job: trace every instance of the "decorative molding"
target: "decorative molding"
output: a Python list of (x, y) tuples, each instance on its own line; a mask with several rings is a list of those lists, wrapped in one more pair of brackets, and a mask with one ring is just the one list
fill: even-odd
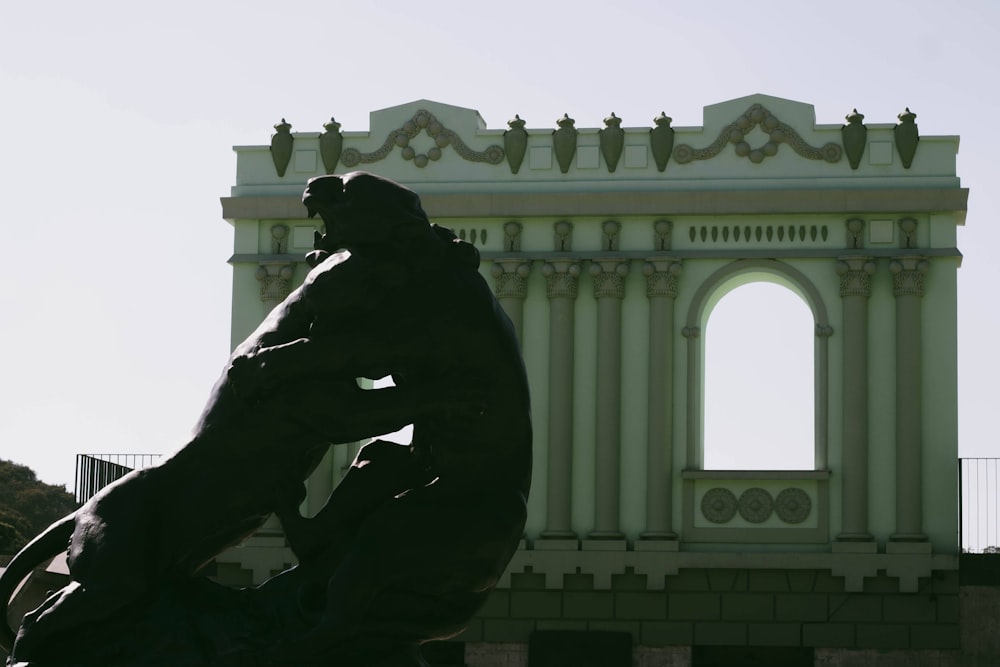
[(747, 522), (756, 524), (765, 522), (770, 517), (773, 512), (774, 506), (774, 501), (769, 492), (763, 488), (757, 487), (753, 487), (742, 492), (739, 498), (738, 505), (738, 510), (741, 517)]
[(271, 254), (285, 254), (289, 251), (287, 249), (289, 229), (287, 225), (281, 224), (275, 224), (270, 228), (271, 238)]
[(846, 241), (848, 249), (860, 249), (864, 247), (864, 233), (865, 221), (858, 218), (852, 218), (845, 221), (847, 239)]
[(508, 298), (525, 299), (527, 295), (527, 278), (530, 274), (531, 264), (518, 260), (510, 261), (498, 260), (493, 263), (491, 270), (495, 280), (495, 293), (498, 299)]
[[(755, 164), (763, 161), (765, 157), (777, 155), (779, 144), (786, 143), (799, 155), (805, 158), (815, 160), (824, 160), (829, 163), (835, 163), (840, 161), (843, 151), (840, 145), (830, 142), (819, 148), (811, 146), (792, 128), (781, 121), (760, 104), (754, 104), (733, 122), (723, 128), (716, 140), (705, 148), (697, 149), (685, 144), (678, 145), (673, 152), (673, 159), (680, 164), (685, 164), (695, 160), (709, 159), (719, 154), (728, 142), (733, 144), (736, 155), (745, 157)], [(745, 135), (758, 126), (770, 138), (761, 148), (752, 148), (745, 140)]]
[(473, 228), (469, 229), (461, 228), (457, 230), (457, 237), (463, 241), (466, 241), (474, 245), (485, 245), (487, 238), (487, 231), (485, 228), (479, 229)]
[(822, 324), (816, 324), (815, 329), (815, 335), (819, 338), (828, 338), (833, 335), (834, 331), (833, 327), (828, 325)]
[(503, 133), (504, 146), (509, 166), (512, 174), (517, 174), (523, 161), (526, 152), (528, 140), (528, 134), (525, 128), (525, 121), (515, 114), (515, 118), (507, 122), (509, 129)]
[(343, 147), (343, 136), (340, 131), (341, 124), (336, 121), (333, 116), (330, 120), (323, 125), (325, 131), (319, 136), (320, 152), (326, 174), (333, 174), (339, 162)]
[(899, 220), (898, 224), (901, 231), (901, 236), (900, 241), (902, 249), (913, 249), (917, 248), (917, 220), (911, 217), (907, 217)]
[(868, 258), (845, 258), (838, 261), (836, 267), (837, 273), (841, 276), (840, 297), (857, 296), (870, 297), (872, 284), (871, 277), (876, 272), (876, 265)]
[(701, 511), (703, 516), (712, 523), (720, 524), (727, 523), (735, 517), (738, 509), (738, 502), (736, 496), (728, 489), (721, 487), (716, 487), (707, 491), (701, 499)]
[(692, 339), (696, 339), (700, 337), (700, 327), (694, 326), (683, 327), (681, 331), (682, 335), (686, 338)]
[(906, 257), (889, 262), (889, 269), (893, 276), (894, 296), (915, 296), (922, 297), (925, 291), (924, 278), (929, 271), (930, 265), (926, 259), (921, 257)]
[(602, 250), (607, 251), (615, 251), (619, 250), (619, 243), (621, 226), (619, 222), (611, 220), (607, 220), (602, 225)]
[(571, 222), (563, 220), (559, 221), (554, 224), (554, 250), (561, 252), (572, 251), (572, 234), (573, 226)]
[(682, 263), (678, 261), (660, 260), (652, 260), (644, 263), (643, 272), (646, 277), (647, 291), (647, 297), (665, 297), (673, 299), (677, 297), (679, 286), (679, 278), (682, 271)]
[(279, 178), (284, 176), (292, 155), (294, 142), (294, 138), (290, 132), (292, 126), (283, 117), (280, 123), (273, 125), (276, 133), (271, 136), (270, 149), (272, 160)]
[(624, 147), (624, 137), (625, 133), (621, 126), (622, 119), (617, 117), (612, 111), (610, 116), (605, 118), (604, 121), (606, 127), (598, 131), (599, 139), (599, 145), (601, 153), (604, 158), (609, 173), (615, 172)]
[(563, 174), (567, 173), (572, 163), (572, 159), (576, 152), (578, 131), (575, 128), (575, 121), (566, 114), (563, 117), (557, 120), (558, 129), (553, 131), (552, 135), (553, 139), (553, 147), (560, 170)]
[(255, 278), (261, 283), (260, 292), (260, 300), (272, 307), (282, 301), (290, 294), (292, 286), (291, 281), (294, 274), (294, 266), (286, 264), (262, 264), (256, 269)]
[(689, 238), (692, 243), (703, 242), (709, 242), (718, 243), (721, 236), (722, 242), (729, 243), (732, 236), (732, 241), (738, 243), (741, 239), (744, 243), (761, 242), (774, 243), (776, 238), (778, 242), (794, 242), (798, 240), (804, 242), (808, 237), (810, 241), (816, 242), (818, 238), (825, 242), (828, 237), (828, 230), (827, 225), (790, 225), (705, 225), (689, 227)]
[(808, 518), (812, 510), (812, 502), (809, 496), (804, 490), (797, 488), (786, 488), (779, 493), (774, 503), (774, 511), (782, 521), (789, 524), (800, 524)]
[(559, 298), (576, 299), (578, 292), (578, 278), (580, 274), (580, 264), (572, 261), (560, 261), (556, 260), (543, 264), (542, 271), (547, 283), (547, 295), (548, 299)]
[(673, 224), (670, 220), (664, 219), (653, 222), (654, 232), (654, 249), (661, 251), (672, 249), (672, 230)]
[[(416, 112), (412, 118), (404, 122), (401, 127), (390, 132), (381, 147), (370, 153), (363, 153), (353, 148), (348, 148), (343, 151), (341, 161), (346, 167), (354, 167), (360, 163), (369, 164), (383, 160), (398, 146), (401, 150), (401, 155), (404, 160), (412, 161), (416, 167), (423, 168), (431, 161), (438, 161), (441, 157), (443, 148), (451, 146), (460, 157), (471, 162), (481, 162), (496, 165), (504, 160), (505, 150), (498, 145), (491, 145), (484, 151), (475, 151), (468, 147), (458, 134), (448, 129), (427, 110), (422, 109)], [(408, 142), (424, 131), (436, 144), (426, 152), (418, 154)]]
[(521, 239), (522, 227), (521, 223), (514, 221), (509, 221), (504, 226), (504, 252), (521, 252)]
[(623, 299), (625, 291), (625, 276), (629, 273), (630, 264), (614, 260), (597, 260), (590, 263), (589, 270), (594, 279), (594, 297), (598, 299), (603, 298), (612, 298)]

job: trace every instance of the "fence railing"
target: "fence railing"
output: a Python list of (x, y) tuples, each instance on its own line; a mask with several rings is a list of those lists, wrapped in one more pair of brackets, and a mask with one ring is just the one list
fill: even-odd
[(78, 454), (76, 464), (75, 495), (76, 503), (84, 503), (92, 497), (102, 488), (122, 477), (132, 470), (149, 467), (155, 464), (160, 458), (160, 454)]
[(959, 463), (959, 538), (962, 551), (968, 553), (1000, 553), (1000, 458), (960, 458)]

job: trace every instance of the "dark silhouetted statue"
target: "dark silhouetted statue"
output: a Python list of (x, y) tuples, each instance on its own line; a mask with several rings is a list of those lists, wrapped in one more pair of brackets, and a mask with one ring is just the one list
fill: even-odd
[[(17, 585), (34, 567), (67, 548), (71, 582), (25, 617), (15, 636), (3, 623), (1, 644), (12, 651), (12, 664), (62, 667), (374, 665), (422, 665), (419, 644), (459, 634), (501, 576), (522, 537), (531, 472), (531, 423), (526, 377), (514, 330), (478, 272), (479, 252), (446, 229), (430, 224), (415, 193), (389, 180), (361, 172), (311, 179), (302, 199), (310, 215), (320, 214), (326, 227), (308, 258), (313, 268), (300, 286), (235, 351), (188, 443), (156, 467), (129, 473), (32, 541), (11, 562), (0, 583), (4, 609)], [(217, 585), (199, 574), (218, 554), (254, 533), (272, 512), (278, 514), (299, 564), (253, 589), (234, 590)], [(299, 515), (305, 481), (329, 446), (396, 430), (414, 424), (410, 446), (375, 440), (365, 446), (324, 507), (313, 519)], [(392, 376), (396, 386), (365, 391), (356, 379)]]

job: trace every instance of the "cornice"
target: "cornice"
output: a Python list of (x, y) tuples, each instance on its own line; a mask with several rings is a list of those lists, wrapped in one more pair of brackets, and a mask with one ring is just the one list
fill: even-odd
[[(954, 212), (965, 213), (968, 203), (968, 188), (874, 188), (870, 189), (779, 189), (692, 191), (539, 192), (521, 193), (429, 193), (421, 195), (422, 206), (431, 218), (480, 217), (671, 215), (754, 215), (831, 213), (860, 215), (904, 212), (908, 214)], [(306, 219), (305, 210), (297, 196), (242, 196), (221, 198), (223, 218), (228, 220), (247, 219)]]

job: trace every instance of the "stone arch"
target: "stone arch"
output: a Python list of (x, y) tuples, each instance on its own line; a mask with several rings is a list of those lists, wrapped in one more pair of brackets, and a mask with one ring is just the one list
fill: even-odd
[(815, 327), (814, 362), (814, 464), (815, 470), (825, 470), (828, 466), (828, 423), (829, 401), (828, 340), (832, 332), (825, 303), (820, 292), (806, 275), (791, 265), (772, 259), (745, 259), (732, 262), (718, 269), (700, 284), (691, 301), (685, 321), (683, 333), (687, 339), (687, 360), (686, 469), (699, 470), (703, 468), (704, 387), (703, 341), (701, 335), (710, 313), (720, 299), (738, 286), (763, 279), (787, 287), (802, 298), (811, 310)]

